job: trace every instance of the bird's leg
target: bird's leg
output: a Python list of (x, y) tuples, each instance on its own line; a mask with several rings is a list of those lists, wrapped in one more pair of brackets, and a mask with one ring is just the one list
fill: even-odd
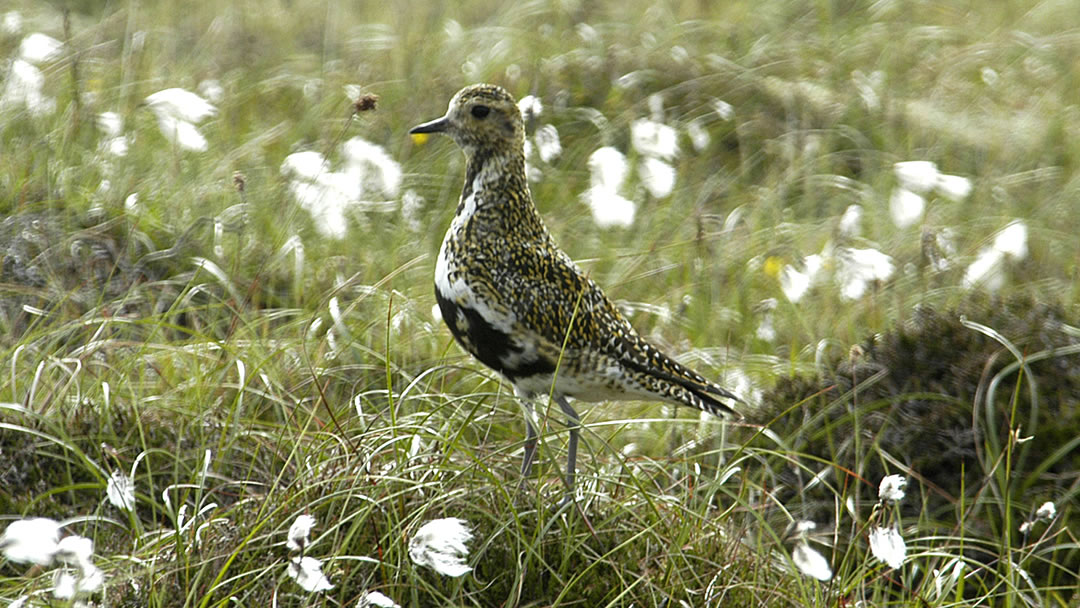
[(526, 438), (524, 446), (524, 452), (521, 467), (521, 476), (518, 486), (519, 491), (523, 490), (527, 479), (530, 474), (537, 447), (538, 434), (533, 421), (534, 413), (533, 402), (523, 399), (519, 401), (522, 407), (525, 419), (526, 427)]
[(557, 394), (554, 398), (556, 402), (569, 419), (569, 430), (570, 434), (568, 446), (568, 459), (566, 471), (566, 475), (567, 495), (563, 502), (567, 502), (573, 498), (574, 493), (576, 470), (576, 461), (580, 420), (578, 415), (575, 410), (571, 407), (564, 397)]
[(537, 432), (535, 427), (531, 418), (532, 409), (530, 406), (526, 414), (526, 438), (524, 446), (524, 453), (521, 468), (521, 477), (528, 477), (531, 473), (531, 468), (537, 447)]

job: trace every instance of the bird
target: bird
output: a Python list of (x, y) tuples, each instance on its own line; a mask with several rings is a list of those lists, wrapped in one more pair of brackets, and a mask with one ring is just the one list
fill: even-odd
[(530, 473), (537, 445), (533, 400), (547, 394), (569, 419), (569, 434), (564, 503), (574, 492), (580, 418), (567, 399), (587, 402), (656, 399), (688, 406), (726, 418), (739, 418), (740, 400), (730, 391), (681, 364), (639, 334), (593, 280), (554, 242), (532, 198), (525, 173), (525, 124), (514, 97), (501, 86), (475, 83), (462, 89), (451, 98), (446, 115), (411, 128), (410, 135), (444, 133), (463, 151), (466, 161), (464, 185), (453, 218), (439, 250), (434, 273), (435, 298), (443, 319), (459, 346), (509, 381), (526, 411), (526, 438), (521, 468), (522, 482)]

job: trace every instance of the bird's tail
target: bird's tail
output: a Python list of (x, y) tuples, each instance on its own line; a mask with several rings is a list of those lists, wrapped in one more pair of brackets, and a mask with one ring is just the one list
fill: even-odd
[(639, 351), (646, 355), (643, 360), (636, 358), (624, 359), (622, 363), (646, 378), (645, 386), (648, 391), (669, 400), (684, 404), (715, 415), (727, 418), (743, 418), (736, 407), (743, 402), (731, 392), (678, 362), (641, 340), (643, 348)]

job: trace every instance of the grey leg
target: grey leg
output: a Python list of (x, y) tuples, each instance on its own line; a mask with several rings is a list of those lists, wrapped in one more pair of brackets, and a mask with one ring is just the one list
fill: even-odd
[(526, 438), (524, 448), (524, 453), (521, 468), (521, 475), (523, 478), (528, 477), (531, 473), (531, 468), (537, 447), (537, 432), (532, 420), (532, 409), (531, 404), (526, 409), (525, 415), (526, 429)]
[(533, 422), (534, 414), (534, 409), (533, 404), (526, 396), (518, 393), (519, 403), (523, 410), (526, 426), (526, 437), (522, 462), (521, 467), (521, 476), (519, 480), (518, 487), (519, 492), (524, 490), (528, 478), (531, 473), (531, 469), (537, 448), (537, 442), (538, 436), (536, 428)]
[(566, 483), (568, 491), (568, 499), (572, 498), (574, 494), (576, 467), (576, 461), (578, 441), (578, 432), (580, 425), (580, 420), (578, 415), (575, 410), (571, 407), (564, 397), (557, 394), (554, 398), (556, 402), (569, 419), (569, 430), (570, 434), (568, 446), (568, 459), (566, 473)]

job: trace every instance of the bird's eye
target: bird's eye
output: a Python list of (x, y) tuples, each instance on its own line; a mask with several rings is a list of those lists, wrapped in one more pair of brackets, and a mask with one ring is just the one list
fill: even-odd
[(477, 105), (472, 107), (471, 111), (471, 115), (478, 119), (483, 119), (488, 116), (490, 112), (490, 108), (487, 106), (481, 105)]

